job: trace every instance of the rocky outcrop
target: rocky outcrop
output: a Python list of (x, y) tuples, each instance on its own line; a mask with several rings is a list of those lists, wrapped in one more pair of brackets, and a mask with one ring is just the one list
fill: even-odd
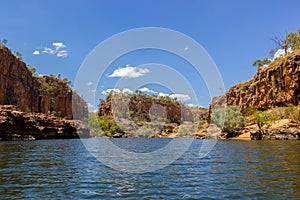
[(155, 115), (166, 119), (171, 123), (175, 123), (179, 124), (183, 121), (191, 121), (191, 122), (195, 120), (195, 113), (192, 113), (191, 109), (178, 102), (167, 97), (156, 97), (147, 95), (133, 94), (126, 95), (118, 94), (109, 94), (106, 98), (106, 100), (100, 102), (98, 111), (98, 115), (113, 118), (113, 117), (126, 118), (130, 118), (135, 121), (151, 121), (151, 115)]
[(17, 107), (10, 105), (0, 105), (0, 140), (24, 140), (47, 139), (65, 139), (70, 138), (89, 137), (89, 131), (84, 125), (81, 121), (72, 120), (68, 120), (57, 117), (52, 116), (39, 113), (28, 113), (20, 111)]
[(141, 94), (121, 94), (117, 93), (107, 95), (106, 100), (101, 101), (99, 105), (98, 114), (100, 117), (104, 117), (112, 119), (116, 122), (122, 131), (118, 132), (110, 137), (195, 137), (199, 120), (206, 120), (208, 113), (204, 108), (201, 112), (198, 108), (191, 108), (175, 100), (168, 97), (160, 97)]
[(231, 87), (226, 93), (226, 99), (225, 103), (228, 105), (236, 105), (242, 109), (249, 107), (261, 110), (265, 110), (277, 106), (284, 106), (289, 104), (300, 105), (300, 49), (288, 55), (278, 59), (273, 62), (268, 66), (259, 68), (257, 74), (251, 79), (245, 82), (236, 85)]
[(300, 138), (300, 132), (298, 131), (292, 131), (288, 129), (275, 129), (271, 130), (267, 129), (268, 130), (260, 130), (252, 131), (250, 132), (250, 136), (251, 140), (299, 140)]
[(282, 119), (275, 122), (269, 127), (260, 130), (256, 129), (258, 128), (250, 130), (250, 136), (251, 140), (299, 140), (300, 138), (300, 124), (295, 122), (295, 121), (288, 119)]
[[(242, 112), (247, 108), (253, 108), (257, 110), (267, 110), (274, 107), (282, 107), (292, 104), (290, 105), (300, 106), (300, 48), (292, 53), (277, 59), (271, 63), (266, 67), (262, 67), (258, 68), (258, 71), (253, 78), (245, 82), (233, 86), (228, 90), (224, 96), (214, 97), (210, 105), (208, 120), (210, 116), (214, 109), (230, 105), (235, 105), (240, 107)], [(299, 134), (300, 127), (299, 123), (289, 122), (281, 126), (274, 128), (267, 128), (259, 131), (257, 128), (248, 130), (245, 127), (240, 133), (249, 133), (252, 140), (283, 140), (300, 139)]]
[(53, 113), (60, 117), (64, 117), (72, 120), (74, 116), (81, 119), (86, 119), (88, 114), (87, 106), (83, 99), (73, 92), (64, 81), (50, 76), (40, 76), (34, 77), (24, 62), (14, 56), (9, 49), (4, 46), (0, 46), (0, 105), (13, 105), (17, 107), (22, 111), (48, 114), (49, 113)]

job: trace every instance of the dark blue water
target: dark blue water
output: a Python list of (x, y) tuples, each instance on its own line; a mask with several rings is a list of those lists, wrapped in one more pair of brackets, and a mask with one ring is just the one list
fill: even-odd
[[(138, 174), (117, 171), (102, 164), (90, 154), (80, 140), (44, 140), (42, 141), (24, 141), (0, 142), (0, 199), (119, 199), (199, 199), (204, 198), (217, 199), (226, 198), (231, 199), (282, 198), (286, 199), (293, 198), (300, 198), (300, 141), (219, 141), (207, 157), (200, 159), (198, 154), (202, 141), (196, 139), (186, 153), (172, 164), (162, 169), (153, 172)], [(120, 147), (123, 142), (128, 150), (138, 152), (146, 146), (161, 147), (169, 141), (162, 139), (116, 139), (112, 141)]]

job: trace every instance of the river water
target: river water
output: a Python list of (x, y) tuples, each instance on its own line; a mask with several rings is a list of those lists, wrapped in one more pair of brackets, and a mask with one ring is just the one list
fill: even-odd
[[(0, 199), (208, 199), (235, 199), (279, 198), (290, 199), (300, 199), (300, 141), (218, 141), (210, 153), (205, 158), (199, 158), (199, 150), (203, 140), (194, 140), (189, 149), (177, 160), (164, 168), (145, 173), (133, 173), (115, 170), (105, 165), (92, 156), (79, 139), (70, 140), (9, 141), (0, 142)], [(138, 152), (147, 145), (159, 149), (171, 140), (166, 139), (112, 139), (111, 141), (120, 146), (124, 145), (132, 151)], [(92, 139), (86, 139), (87, 143), (100, 139)]]

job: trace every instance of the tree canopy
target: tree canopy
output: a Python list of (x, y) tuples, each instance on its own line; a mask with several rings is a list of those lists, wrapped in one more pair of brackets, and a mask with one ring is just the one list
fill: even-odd
[[(295, 50), (300, 48), (300, 28), (296, 31), (298, 32), (291, 32), (287, 34), (286, 35), (284, 39), (279, 38), (281, 37), (274, 36), (271, 40), (275, 43), (276, 47), (270, 50), (270, 53), (272, 57), (273, 58), (276, 52), (280, 49), (281, 49), (284, 51), (284, 55), (291, 51), (295, 51)], [(261, 67), (265, 65), (267, 65), (272, 62), (272, 59), (268, 58), (263, 58), (265, 59), (259, 59), (254, 61), (252, 65), (252, 66)]]

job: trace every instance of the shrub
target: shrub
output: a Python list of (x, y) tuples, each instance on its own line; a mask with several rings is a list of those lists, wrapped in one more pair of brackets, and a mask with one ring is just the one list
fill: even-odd
[(300, 121), (300, 109), (297, 107), (293, 106), (289, 106), (284, 109), (284, 113), (285, 117), (290, 119), (294, 121)]
[(228, 107), (216, 109), (212, 114), (212, 122), (215, 124), (225, 132), (230, 132), (237, 131), (238, 129), (246, 126), (246, 123), (244, 118), (242, 115), (238, 106), (226, 106)]
[(254, 118), (259, 128), (260, 129), (261, 129), (265, 126), (269, 127), (271, 123), (272, 122), (276, 120), (279, 120), (280, 118), (281, 117), (270, 114), (265, 111), (258, 111), (254, 113)]
[(56, 111), (52, 110), (53, 111), (48, 111), (48, 115), (53, 116), (57, 116), (57, 115)]
[(39, 85), (38, 90), (41, 92), (48, 94), (48, 95), (52, 93), (54, 88), (53, 87), (53, 86), (46, 82), (46, 81), (45, 77), (38, 77), (40, 76), (36, 77), (38, 82), (39, 82)]
[(144, 126), (141, 127), (136, 131), (134, 135), (138, 137), (143, 137), (148, 138), (152, 137), (155, 133), (155, 130), (150, 128), (148, 128)]
[(106, 117), (100, 116), (98, 116), (97, 118), (98, 124), (99, 122), (100, 129), (105, 135), (109, 137), (117, 133), (122, 132), (124, 132), (121, 129), (114, 120)]

